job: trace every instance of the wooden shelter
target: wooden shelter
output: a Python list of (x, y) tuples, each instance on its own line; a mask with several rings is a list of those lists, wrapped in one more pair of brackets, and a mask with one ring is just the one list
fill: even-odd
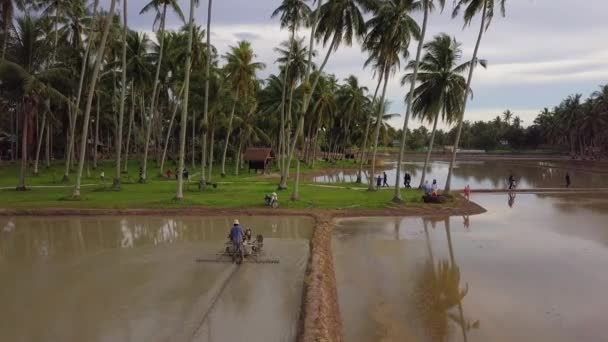
[(245, 151), (244, 156), (244, 160), (248, 163), (248, 167), (249, 171), (253, 169), (257, 173), (258, 170), (262, 170), (262, 172), (266, 172), (270, 169), (272, 162), (275, 158), (274, 151), (270, 148), (262, 148), (250, 147)]

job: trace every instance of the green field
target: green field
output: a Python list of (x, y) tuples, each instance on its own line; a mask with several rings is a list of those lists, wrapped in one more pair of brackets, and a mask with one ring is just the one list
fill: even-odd
[[(190, 170), (191, 180), (184, 188), (184, 201), (175, 201), (176, 180), (158, 176), (158, 171), (153, 162), (149, 163), (148, 180), (145, 184), (138, 183), (138, 166), (135, 161), (129, 165), (130, 173), (122, 175), (122, 185), (120, 191), (111, 188), (114, 169), (112, 162), (102, 162), (96, 170), (91, 169), (88, 177), (83, 177), (80, 200), (71, 199), (75, 175), (72, 171), (68, 183), (62, 182), (64, 165), (60, 163), (54, 164), (49, 168), (41, 167), (39, 176), (33, 176), (30, 167), (25, 181), (29, 191), (14, 191), (18, 180), (19, 168), (17, 164), (7, 163), (0, 164), (0, 207), (5, 208), (167, 208), (194, 207), (241, 208), (264, 207), (263, 195), (277, 190), (278, 178), (267, 176), (248, 174), (247, 170), (242, 170), (241, 176), (234, 176), (234, 165), (228, 165), (226, 169), (228, 175), (222, 179), (219, 174), (219, 167), (215, 167), (212, 181), (217, 183), (217, 189), (209, 186), (202, 191), (199, 190), (200, 169)], [(369, 192), (365, 184), (342, 184), (335, 187), (328, 187), (310, 182), (304, 174), (330, 167), (332, 163), (318, 162), (314, 169), (304, 168), (300, 184), (300, 200), (295, 202), (288, 200), (292, 190), (278, 192), (281, 208), (313, 208), (336, 209), (379, 208), (396, 207), (391, 201), (393, 194), (392, 189)], [(421, 206), (421, 192), (417, 190), (401, 191), (406, 206)], [(102, 169), (105, 174), (105, 182), (102, 183), (99, 176)], [(288, 186), (293, 186), (294, 171)]]

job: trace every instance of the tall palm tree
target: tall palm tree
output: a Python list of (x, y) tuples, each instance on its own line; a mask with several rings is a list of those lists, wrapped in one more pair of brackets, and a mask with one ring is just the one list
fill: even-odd
[[(417, 76), (420, 85), (414, 90), (412, 108), (414, 116), (433, 124), (431, 136), (421, 178), (420, 187), (424, 184), (427, 168), (432, 152), (437, 125), (441, 114), (443, 121), (450, 123), (460, 113), (467, 80), (462, 75), (470, 66), (470, 62), (459, 65), (457, 64), (463, 54), (459, 42), (444, 33), (438, 35), (430, 42), (423, 45), (426, 52), (423, 58), (418, 64), (414, 61), (409, 63), (408, 68), (413, 70), (417, 65), (420, 70)], [(402, 81), (402, 85), (415, 76), (411, 73), (405, 75)]]
[(3, 35), (2, 42), (2, 52), (0, 57), (0, 61), (4, 61), (5, 57), (10, 35), (10, 28), (13, 21), (13, 16), (16, 9), (20, 11), (24, 10), (25, 4), (25, 0), (0, 0), (0, 16), (2, 24)]
[[(463, 7), (466, 7), (464, 11), (464, 16), (465, 26), (470, 24), (476, 14), (480, 13), (481, 17), (481, 22), (478, 36), (471, 61), (473, 65), (476, 63), (480, 44), (484, 31), (488, 29), (494, 14), (494, 10), (496, 6), (500, 6), (500, 11), (503, 16), (505, 15), (505, 6), (506, 0), (458, 0), (458, 1), (451, 16), (457, 17)], [(453, 168), (456, 158), (462, 132), (463, 121), (472, 80), (474, 68), (469, 68), (469, 74), (467, 80), (467, 91), (464, 97), (462, 113), (458, 118), (458, 126), (455, 140), (453, 146), (452, 156), (446, 181), (445, 190), (446, 193), (450, 191)]]
[(513, 112), (508, 109), (503, 112), (502, 117), (503, 121), (507, 123), (508, 124), (510, 124), (513, 117)]
[(146, 128), (146, 137), (144, 147), (144, 154), (142, 164), (142, 170), (139, 181), (142, 183), (146, 182), (147, 174), (147, 164), (148, 150), (153, 118), (155, 115), (155, 100), (157, 95), (159, 79), (163, 56), (163, 50), (164, 36), (167, 9), (169, 6), (182, 21), (184, 21), (184, 15), (176, 0), (152, 0), (151, 2), (144, 6), (140, 12), (142, 14), (154, 9), (156, 10), (157, 14), (154, 23), (154, 27), (160, 21), (159, 32), (160, 41), (159, 43), (160, 47), (157, 61), (156, 62), (156, 71), (153, 83), (153, 87), (150, 105), (150, 111), (148, 116), (148, 120)]
[(179, 201), (183, 199), (183, 174), (185, 158), (186, 127), (187, 123), (189, 92), (190, 80), (191, 58), (194, 23), (194, 16), (195, 4), (199, 3), (195, 0), (190, 0), (190, 4), (188, 26), (188, 37), (186, 59), (184, 74), (184, 84), (183, 89), (184, 97), (182, 103), (182, 108), (180, 124), (179, 157), (177, 176), (178, 181), (177, 182), (176, 194), (175, 199)]
[[(28, 158), (31, 157), (29, 144), (33, 143), (33, 135), (35, 131), (34, 119), (39, 111), (43, 110), (43, 125), (45, 122), (47, 113), (49, 109), (49, 98), (58, 103), (66, 101), (65, 97), (55, 88), (57, 84), (65, 83), (65, 70), (54, 67), (46, 68), (49, 46), (45, 40), (41, 29), (40, 20), (29, 15), (26, 15), (17, 19), (13, 34), (14, 40), (11, 45), (11, 53), (18, 63), (5, 60), (0, 63), (0, 85), (3, 95), (16, 105), (17, 111), (21, 116), (21, 144), (21, 164), (19, 182), (17, 190), (26, 190), (25, 177)], [(37, 154), (41, 148), (37, 148)]]
[(203, 126), (202, 143), (201, 170), (200, 189), (203, 189), (206, 184), (205, 179), (205, 169), (207, 162), (207, 136), (209, 129), (209, 84), (211, 61), (211, 42), (210, 38), (211, 34), (211, 22), (212, 4), (212, 0), (208, 0), (208, 14), (207, 19), (206, 42), (206, 54), (205, 77), (205, 88), (203, 112)]
[[(367, 12), (376, 8), (376, 1), (364, 0), (331, 0), (322, 5), (322, 0), (318, 0), (318, 6), (311, 22), (312, 27), (309, 49), (309, 60), (304, 83), (306, 90), (304, 94), (298, 122), (290, 147), (288, 161), (286, 167), (287, 171), (290, 166), (290, 162), (293, 156), (298, 139), (302, 133), (304, 128), (305, 113), (307, 112), (311, 99), (321, 75), (328, 61), (331, 54), (336, 51), (343, 42), (348, 46), (352, 45), (353, 39), (357, 40), (362, 39), (366, 32), (366, 26), (362, 12)], [(312, 53), (314, 49), (313, 36), (323, 40), (324, 46), (331, 40), (324, 59), (319, 68), (315, 78), (311, 85), (309, 85), (310, 71), (312, 60)], [(294, 187), (291, 197), (292, 200), (298, 200), (298, 188)]]
[[(358, 80), (355, 75), (351, 75), (345, 80), (346, 84), (339, 89), (338, 101), (342, 110), (347, 116), (343, 134), (344, 134), (344, 147), (349, 147), (350, 141), (350, 131), (351, 123), (354, 119), (356, 122), (360, 122), (366, 117), (365, 108), (369, 104), (369, 99), (366, 94), (368, 90), (368, 88), (364, 86), (360, 86)], [(365, 136), (368, 134), (369, 128), (369, 124), (367, 124)], [(364, 137), (365, 143), (367, 137)]]
[[(412, 112), (412, 108), (413, 96), (407, 96), (406, 101), (406, 113), (402, 131), (400, 150), (397, 165), (395, 183), (395, 191), (393, 201), (397, 202), (401, 202), (400, 184), (401, 170), (403, 159), (404, 157), (405, 145), (410, 117)], [(416, 56), (413, 72), (413, 76), (411, 80), (408, 94), (413, 94), (418, 71), (418, 64), (420, 60), (423, 46), (426, 34), (426, 30), (428, 25), (428, 18), (430, 13), (434, 8), (434, 0), (422, 0), (423, 18), (420, 38), (418, 41)], [(445, 5), (445, 0), (437, 0), (442, 10)]]
[[(117, 135), (116, 140), (116, 172), (113, 181), (112, 187), (116, 189), (120, 189), (121, 180), (121, 161), (122, 143), (123, 121), (125, 108), (127, 84), (127, 45), (128, 47), (127, 39), (128, 27), (127, 0), (123, 0), (123, 21), (122, 46), (121, 87)], [(93, 147), (97, 149), (97, 146)]]
[[(221, 175), (225, 177), (225, 165), (227, 150), (231, 132), (235, 109), (238, 101), (241, 95), (246, 99), (254, 89), (253, 84), (256, 78), (256, 72), (264, 68), (265, 64), (258, 62), (254, 62), (255, 55), (249, 42), (245, 41), (241, 41), (236, 47), (231, 47), (230, 50), (224, 57), (227, 63), (225, 67), (228, 79), (234, 90), (233, 95), (233, 104), (228, 124), (224, 145), (221, 165)], [(235, 161), (238, 157), (236, 155)]]
[(381, 120), (388, 81), (391, 75), (400, 67), (400, 57), (407, 58), (409, 45), (412, 38), (420, 39), (420, 28), (416, 22), (411, 16), (412, 11), (418, 8), (418, 3), (412, 0), (386, 0), (367, 23), (368, 33), (363, 47), (371, 53), (365, 65), (374, 64), (374, 68), (380, 76), (378, 82), (384, 82), (379, 108), (377, 113), (376, 124), (373, 140), (373, 145), (371, 165), (371, 171), (368, 190), (374, 190), (372, 179), (375, 173), (375, 161), (381, 124)]
[(106, 46), (106, 44), (115, 10), (116, 0), (111, 0), (110, 5), (110, 9), (105, 19), (103, 31), (100, 43), (98, 49), (88, 91), (88, 95), (84, 114), (83, 127), (82, 131), (80, 152), (78, 168), (76, 182), (73, 193), (73, 198), (80, 199), (80, 188), (85, 159), (90, 115), (92, 103), (96, 88), (98, 77)]
[(77, 90), (77, 95), (73, 111), (69, 109), (69, 122), (70, 128), (68, 139), (69, 146), (66, 146), (65, 170), (64, 171), (63, 181), (67, 182), (68, 180), (75, 140), (75, 135), (76, 119), (80, 110), (80, 103), (82, 96), (82, 92), (84, 84), (85, 74), (88, 67), (90, 52), (94, 45), (94, 41), (96, 41), (94, 33), (97, 27), (96, 23), (97, 21), (97, 13), (99, 0), (94, 0), (92, 18), (87, 35), (88, 39), (81, 63), (78, 87)]
[[(296, 33), (300, 26), (306, 22), (310, 16), (311, 10), (306, 4), (304, 0), (283, 0), (282, 4), (272, 13), (271, 17), (275, 17), (280, 15), (281, 28), (287, 27), (290, 32), (290, 37), (289, 42), (294, 42)], [(279, 161), (281, 172), (281, 180), (279, 184), (279, 189), (286, 189), (286, 176), (288, 173), (285, 162), (286, 161), (285, 154), (287, 143), (285, 130), (286, 128), (285, 105), (287, 90), (287, 80), (289, 69), (289, 65), (292, 58), (293, 50), (293, 46), (288, 44), (289, 49), (287, 58), (283, 72), (283, 86), (281, 98), (280, 117), (281, 128), (279, 132)]]

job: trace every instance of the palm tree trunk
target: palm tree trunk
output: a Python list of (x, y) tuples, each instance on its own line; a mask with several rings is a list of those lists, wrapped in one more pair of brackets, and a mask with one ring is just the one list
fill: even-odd
[(449, 193), (450, 191), (453, 168), (457, 156), (457, 152), (462, 132), (464, 114), (466, 109), (467, 101), (469, 96), (473, 73), (481, 40), (482, 38), (485, 27), (487, 7), (487, 1), (484, 1), (484, 6), (481, 14), (482, 18), (479, 32), (473, 55), (471, 61), (471, 65), (469, 71), (465, 93), (465, 97), (463, 103), (462, 112), (458, 119), (458, 126), (456, 138), (453, 147), (452, 156), (448, 171), (445, 188), (445, 193)]
[(300, 168), (300, 159), (298, 158), (296, 162), (296, 172), (294, 186), (294, 190), (292, 191), (290, 199), (293, 201), (297, 201), (299, 198), (299, 188)]
[(188, 42), (186, 58), (184, 89), (184, 96), (182, 105), (180, 137), (179, 163), (177, 173), (178, 179), (175, 200), (183, 200), (183, 174), (185, 159), (185, 151), (187, 122), (189, 91), (192, 45), (193, 36), (194, 14), (194, 0), (190, 0), (190, 11), (188, 25), (189, 32), (188, 35)]
[(201, 158), (201, 170), (200, 189), (202, 190), (206, 184), (205, 177), (205, 171), (207, 160), (207, 138), (209, 122), (208, 114), (209, 96), (209, 79), (210, 75), (211, 53), (210, 35), (212, 4), (212, 0), (208, 0), (207, 33), (206, 31), (207, 57), (205, 69), (205, 91), (203, 115), (203, 132), (201, 141), (202, 145)]
[(128, 158), (130, 147), (130, 143), (131, 137), (132, 127), (134, 123), (135, 101), (135, 93), (134, 84), (132, 80), (131, 85), (131, 108), (129, 118), (129, 124), (128, 128), (127, 137), (125, 149), (125, 158), (123, 166), (123, 172), (127, 174), (128, 168)]
[(93, 168), (97, 170), (98, 150), (99, 138), (100, 116), (100, 99), (99, 94), (97, 94), (96, 101), (97, 108), (96, 113), (96, 121), (94, 142), (93, 153)]
[(46, 140), (45, 149), (46, 163), (46, 167), (49, 168), (50, 166), (50, 158), (52, 147), (51, 148), (52, 143), (51, 138), (52, 134), (51, 131), (51, 127), (50, 120), (48, 120), (47, 123)]
[(67, 135), (67, 138), (65, 150), (65, 164), (64, 175), (62, 181), (65, 182), (69, 181), (70, 161), (71, 155), (73, 150), (74, 138), (74, 130), (72, 127), (74, 126), (75, 116), (73, 115), (72, 104), (68, 102), (67, 107), (68, 111), (69, 127), (70, 125), (69, 131)]
[(239, 142), (237, 152), (235, 158), (235, 175), (238, 176), (239, 174), (239, 169), (241, 157), (242, 143), (243, 139), (239, 139)]
[(371, 165), (371, 170), (368, 189), (370, 191), (374, 190), (373, 184), (373, 180), (375, 173), (375, 165), (378, 142), (379, 135), (382, 124), (382, 114), (384, 110), (384, 102), (389, 75), (389, 72), (385, 66), (385, 70), (383, 72), (384, 80), (384, 84), (382, 93), (380, 101), (380, 104), (376, 118), (376, 126), (374, 135), (372, 156)]
[(429, 3), (431, 1), (423, 1), (424, 10), (423, 21), (421, 32), (421, 36), (418, 43), (415, 64), (413, 72), (413, 76), (410, 82), (409, 96), (407, 98), (407, 102), (406, 113), (402, 131), (400, 150), (397, 165), (394, 194), (393, 201), (398, 203), (402, 201), (400, 184), (401, 170), (402, 164), (404, 157), (406, 139), (407, 131), (413, 103), (413, 97), (418, 71), (418, 64), (420, 60), (425, 38), (428, 22), (429, 10), (430, 12)]
[[(366, 127), (364, 136), (364, 140), (362, 148), (360, 152), (360, 162), (359, 169), (357, 175), (356, 183), (360, 184), (362, 181), (363, 166), (367, 149), (367, 145), (370, 126), (371, 120), (366, 116)], [(383, 75), (381, 71), (379, 76), (379, 80), (372, 99), (372, 107), (375, 102), (380, 86), (382, 82)]]
[[(68, 105), (70, 124), (68, 140), (68, 145), (66, 148), (66, 167), (63, 179), (64, 183), (68, 181), (70, 166), (73, 158), (74, 146), (76, 119), (80, 110), (80, 104), (84, 82), (85, 73), (87, 68), (90, 51), (94, 40), (90, 38), (86, 46), (81, 66), (76, 100), (73, 112), (71, 109), (71, 104)], [(95, 19), (97, 15), (98, 0), (94, 0), (93, 17)], [(88, 37), (93, 37), (94, 25), (91, 25), (89, 29)]]
[[(448, 217), (445, 221), (445, 226), (450, 258), (451, 268), (454, 269), (457, 267), (453, 247), (451, 236), (450, 223), (450, 218)], [(466, 332), (466, 328), (463, 309), (462, 302), (459, 297), (458, 306), (460, 323), (461, 331), (463, 335), (463, 342), (467, 342), (468, 340)]]
[[(46, 127), (46, 118), (47, 114), (46, 109), (43, 115), (42, 122), (40, 126), (41, 127), (40, 131), (40, 135), (38, 141), (36, 151), (34, 166), (34, 175), (38, 177), (38, 168), (39, 158), (42, 142), (44, 135)], [(48, 128), (46, 134), (48, 139)]]
[(122, 56), (122, 66), (121, 95), (119, 109), (118, 128), (116, 140), (116, 172), (112, 187), (116, 189), (120, 189), (121, 181), (121, 162), (122, 158), (121, 154), (122, 150), (122, 142), (123, 122), (125, 107), (126, 95), (127, 81), (126, 77), (127, 69), (127, 32), (128, 28), (127, 13), (127, 0), (123, 0), (123, 32), (122, 37), (123, 41)]
[(228, 126), (223, 150), (221, 166), (221, 176), (225, 178), (225, 165), (228, 146), (229, 141), (232, 128), (232, 124), (236, 105), (239, 91), (239, 85), (237, 85), (236, 91), (234, 96), (232, 109), (230, 114)]
[[(151, 132), (152, 124), (152, 120), (155, 114), (155, 100), (157, 95), (160, 73), (161, 66), (162, 62), (164, 45), (164, 36), (165, 26), (166, 10), (167, 6), (168, 5), (164, 4), (161, 19), (160, 30), (159, 54), (153, 87), (153, 90), (151, 100), (151, 104), (150, 113), (146, 127), (146, 137), (144, 147), (144, 153), (142, 169), (139, 182), (144, 183), (146, 182), (147, 172), (147, 163), (148, 155), (149, 143)], [(187, 77), (189, 80), (189, 75)], [(191, 46), (189, 49), (191, 50)]]
[[(436, 114), (434, 122), (431, 136), (428, 149), (423, 168), (419, 188), (423, 188), (422, 187), (425, 181), (426, 173), (427, 168), (430, 161), (430, 159), (434, 143), (435, 135), (439, 117), (438, 113)], [(445, 114), (445, 106), (443, 110)]]
[(196, 167), (195, 162), (195, 139), (196, 119), (196, 115), (195, 111), (192, 111), (192, 127), (191, 146), (191, 166), (193, 170)]
[(104, 29), (100, 45), (98, 49), (98, 53), (93, 71), (92, 77), (90, 83), (86, 106), (84, 115), (79, 162), (75, 187), (73, 193), (73, 198), (80, 198), (80, 188), (86, 152), (86, 147), (88, 132), (88, 122), (89, 122), (92, 103), (100, 68), (104, 53), (108, 36), (112, 18), (115, 12), (116, 0), (111, 0), (110, 9), (106, 17), (104, 25)]
[(18, 185), (16, 188), (17, 191), (23, 191), (27, 190), (25, 183), (25, 176), (27, 167), (28, 153), (28, 142), (29, 126), (30, 116), (32, 115), (33, 105), (29, 99), (22, 99), (22, 115), (23, 119), (22, 130), (21, 159), (21, 163), (19, 181)]
[(287, 180), (288, 172), (285, 168), (286, 155), (285, 157), (284, 152), (286, 144), (287, 135), (285, 129), (286, 129), (285, 120), (286, 122), (285, 113), (285, 107), (287, 88), (288, 74), (289, 66), (292, 56), (292, 44), (295, 34), (295, 24), (291, 28), (291, 36), (289, 42), (289, 48), (288, 59), (286, 64), (284, 70), (282, 93), (281, 102), (281, 111), (280, 122), (281, 126), (280, 137), (280, 143), (281, 151), (279, 151), (279, 161), (281, 172), (281, 177), (279, 185), (277, 190), (283, 190), (287, 188)]
[(184, 87), (181, 87), (180, 91), (175, 100), (175, 104), (173, 109), (172, 114), (167, 131), (166, 137), (165, 141), (159, 169), (159, 176), (163, 177), (164, 173), (164, 166), (166, 158), (166, 154), (169, 143), (170, 137), (171, 136), (173, 123), (178, 109), (179, 108), (178, 99), (182, 96)]
[(214, 132), (213, 125), (211, 125), (210, 143), (209, 154), (209, 161), (208, 176), (207, 181), (211, 183), (212, 178), (212, 174), (214, 157)]

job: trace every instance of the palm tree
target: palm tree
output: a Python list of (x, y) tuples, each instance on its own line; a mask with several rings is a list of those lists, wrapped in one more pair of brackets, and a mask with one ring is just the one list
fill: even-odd
[(513, 117), (513, 112), (508, 109), (503, 112), (502, 117), (503, 121), (507, 123), (508, 124), (510, 124)]
[[(400, 149), (397, 165), (395, 184), (395, 193), (393, 199), (396, 202), (401, 202), (400, 183), (401, 170), (402, 162), (404, 157), (405, 145), (407, 135), (409, 120), (412, 110), (413, 96), (408, 96), (406, 100), (407, 103), (405, 119), (403, 125)], [(420, 61), (422, 50), (426, 34), (426, 30), (428, 25), (428, 19), (430, 11), (434, 8), (434, 0), (422, 0), (423, 14), (423, 19), (420, 37), (418, 44), (412, 79), (410, 82), (410, 88), (408, 94), (413, 94), (418, 71), (418, 64)], [(445, 0), (438, 0), (440, 6), (443, 11), (445, 4)]]
[[(299, 27), (308, 20), (311, 10), (303, 0), (283, 0), (282, 4), (272, 13), (271, 18), (280, 15), (281, 28), (289, 27), (290, 37), (289, 42), (294, 42), (296, 33)], [(291, 61), (293, 52), (293, 46), (288, 44), (289, 49), (283, 72), (283, 86), (281, 98), (280, 117), (281, 128), (279, 132), (279, 152), (281, 175), (281, 180), (278, 186), (280, 190), (286, 188), (286, 178), (288, 173), (285, 163), (285, 152), (287, 144), (286, 139), (287, 137), (285, 131), (286, 127), (285, 122), (285, 105), (287, 90), (287, 80), (289, 69), (289, 65)], [(316, 0), (320, 3), (321, 0)]]
[(182, 109), (180, 126), (179, 165), (178, 163), (177, 177), (178, 179), (175, 199), (179, 201), (183, 200), (183, 175), (185, 155), (186, 130), (188, 109), (189, 91), (190, 80), (191, 58), (194, 23), (194, 11), (196, 0), (190, 0), (190, 4), (188, 26), (189, 31), (188, 36), (186, 59), (184, 74), (184, 84), (183, 88), (184, 96), (182, 103)]
[(372, 64), (379, 75), (379, 82), (384, 82), (379, 108), (377, 114), (373, 143), (370, 180), (368, 188), (371, 192), (374, 188), (372, 179), (375, 172), (375, 161), (381, 124), (381, 120), (388, 81), (391, 75), (400, 67), (400, 56), (407, 58), (409, 44), (412, 38), (419, 39), (420, 35), (420, 29), (416, 22), (409, 14), (419, 6), (412, 0), (386, 0), (367, 23), (368, 33), (364, 43), (364, 48), (370, 52), (370, 56), (366, 62), (366, 65)]
[(67, 183), (69, 174), (73, 150), (74, 151), (76, 119), (80, 110), (80, 101), (81, 101), (85, 75), (88, 65), (90, 52), (94, 42), (94, 34), (96, 27), (98, 4), (99, 0), (95, 0), (94, 2), (92, 18), (89, 28), (88, 39), (82, 60), (80, 70), (79, 81), (77, 91), (77, 95), (74, 107), (74, 110), (69, 110), (69, 119), (70, 129), (68, 139), (69, 144), (66, 148), (65, 169), (63, 179)]
[(80, 198), (80, 189), (82, 174), (84, 166), (90, 116), (93, 98), (95, 93), (98, 77), (106, 46), (106, 42), (108, 37), (112, 20), (115, 10), (116, 0), (111, 0), (110, 5), (110, 9), (105, 19), (102, 37), (99, 45), (89, 86), (88, 95), (84, 115), (79, 162), (75, 187), (73, 193), (73, 197), (77, 199)]
[[(228, 79), (234, 90), (233, 95), (233, 104), (228, 124), (224, 145), (222, 158), (221, 175), (225, 177), (225, 164), (228, 145), (232, 128), (232, 123), (236, 106), (240, 95), (247, 98), (253, 89), (252, 85), (255, 80), (257, 71), (262, 69), (266, 66), (262, 63), (253, 61), (256, 56), (253, 52), (250, 42), (242, 41), (235, 47), (231, 47), (229, 52), (223, 57), (227, 62), (225, 67)], [(234, 159), (237, 160), (238, 156)]]
[[(65, 97), (56, 89), (55, 84), (65, 83), (65, 70), (54, 67), (47, 68), (43, 67), (47, 61), (46, 57), (49, 50), (43, 36), (39, 19), (27, 15), (18, 18), (14, 30), (15, 39), (11, 47), (11, 53), (20, 64), (5, 60), (0, 63), (0, 87), (10, 100), (16, 104), (17, 111), (22, 117), (21, 134), (22, 138), (20, 175), (17, 190), (26, 190), (25, 177), (27, 166), (28, 157), (31, 157), (29, 145), (32, 141), (34, 129), (34, 119), (39, 110), (43, 110), (43, 126), (46, 120), (46, 116), (49, 110), (49, 99), (53, 99), (57, 103), (66, 101)], [(39, 153), (40, 147), (38, 147), (35, 154)], [(39, 146), (41, 141), (39, 136)]]
[(205, 169), (207, 162), (207, 136), (209, 129), (209, 84), (211, 60), (211, 43), (210, 39), (211, 33), (211, 22), (212, 4), (212, 0), (208, 0), (208, 14), (207, 19), (206, 42), (206, 54), (205, 77), (205, 94), (203, 112), (203, 126), (202, 143), (201, 170), (200, 189), (203, 189), (206, 183), (205, 180)]
[[(142, 164), (142, 170), (139, 182), (143, 183), (146, 181), (147, 173), (147, 162), (148, 150), (153, 118), (155, 114), (155, 100), (157, 95), (159, 79), (163, 56), (163, 49), (165, 25), (167, 9), (168, 6), (174, 11), (183, 22), (184, 20), (184, 15), (176, 0), (152, 0), (151, 2), (144, 6), (140, 12), (142, 14), (154, 9), (156, 10), (157, 14), (154, 22), (154, 26), (160, 21), (159, 32), (160, 41), (159, 43), (160, 47), (157, 61), (156, 62), (156, 71), (153, 86), (150, 108), (146, 130), (146, 137), (144, 147), (144, 154)], [(191, 50), (191, 46), (187, 48)]]
[[(451, 123), (461, 110), (466, 85), (466, 81), (462, 75), (470, 66), (470, 62), (457, 65), (462, 55), (460, 44), (445, 33), (437, 35), (431, 42), (424, 44), (425, 54), (420, 63), (410, 62), (408, 69), (414, 69), (417, 65), (420, 71), (417, 77), (420, 85), (414, 90), (412, 108), (414, 116), (433, 124), (431, 136), (421, 178), (420, 187), (424, 184), (427, 168), (433, 147), (437, 125), (441, 113), (442, 121)], [(402, 83), (411, 82), (414, 73), (404, 75)]]
[[(360, 122), (366, 118), (365, 109), (369, 102), (369, 99), (366, 94), (369, 88), (360, 85), (358, 80), (355, 75), (351, 75), (345, 80), (346, 84), (340, 88), (338, 100), (342, 109), (343, 107), (343, 112), (347, 114), (347, 121), (344, 128), (345, 128), (344, 137), (345, 135), (344, 147), (348, 147), (350, 143), (350, 131), (351, 121), (354, 120)], [(367, 121), (365, 137), (364, 138), (364, 143), (366, 143), (369, 129), (369, 120), (365, 120)], [(358, 174), (358, 182), (360, 182), (360, 178)], [(361, 157), (363, 157), (363, 153), (361, 153)]]
[(10, 28), (13, 21), (13, 16), (16, 9), (20, 11), (24, 11), (25, 4), (24, 0), (0, 0), (0, 16), (3, 28), (2, 48), (2, 52), (0, 57), (0, 61), (4, 61), (9, 40), (10, 36)]
[[(312, 22), (311, 37), (309, 47), (309, 57), (307, 71), (304, 82), (305, 90), (297, 126), (291, 144), (286, 169), (290, 169), (290, 162), (293, 156), (298, 139), (302, 133), (304, 128), (305, 113), (307, 112), (313, 94), (320, 77), (328, 61), (331, 54), (336, 51), (343, 42), (348, 46), (352, 45), (353, 39), (360, 39), (366, 34), (366, 25), (362, 13), (372, 10), (376, 7), (376, 2), (368, 0), (332, 0), (322, 5), (322, 0), (317, 0), (318, 4)], [(317, 75), (311, 85), (309, 85), (310, 71), (312, 63), (312, 53), (314, 49), (314, 45), (313, 36), (323, 40), (324, 46), (331, 40), (327, 50), (326, 55), (318, 70)], [(295, 186), (291, 195), (291, 200), (297, 200), (299, 195), (297, 186)]]
[[(475, 65), (481, 41), (484, 31), (488, 29), (494, 14), (494, 10), (496, 6), (500, 6), (501, 15), (505, 16), (505, 6), (506, 0), (458, 0), (455, 8), (452, 14), (453, 17), (457, 17), (461, 10), (465, 5), (464, 16), (465, 26), (470, 24), (477, 13), (481, 13), (481, 22), (478, 36), (471, 61), (471, 65)], [(455, 141), (453, 145), (452, 158), (451, 157), (445, 188), (446, 193), (450, 192), (451, 180), (454, 163), (455, 163), (463, 125), (463, 121), (472, 80), (474, 67), (469, 68), (466, 90), (463, 102), (462, 113), (458, 118), (458, 126)]]
[[(116, 189), (120, 189), (121, 167), (122, 138), (123, 122), (126, 98), (127, 82), (127, 35), (128, 31), (127, 8), (127, 0), (123, 0), (123, 26), (122, 39), (123, 43), (122, 50), (122, 66), (121, 91), (119, 109), (118, 125), (116, 141), (116, 171), (112, 187)], [(94, 146), (95, 150), (98, 146)]]

